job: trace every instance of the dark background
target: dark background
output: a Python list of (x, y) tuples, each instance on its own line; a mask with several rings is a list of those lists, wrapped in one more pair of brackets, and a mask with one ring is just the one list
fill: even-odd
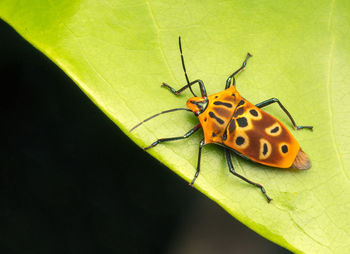
[(4, 22), (0, 21), (0, 50), (1, 116), (0, 187), (0, 254), (23, 253), (168, 253), (289, 253), (289, 252), (261, 237), (238, 222), (217, 205), (193, 188), (188, 187), (188, 183), (183, 180), (139, 148), (120, 131), (118, 127), (101, 112), (58, 67), (24, 40)]

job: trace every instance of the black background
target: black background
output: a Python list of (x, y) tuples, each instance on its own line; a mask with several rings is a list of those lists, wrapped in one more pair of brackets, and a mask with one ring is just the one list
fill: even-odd
[(189, 187), (187, 183), (138, 147), (121, 132), (115, 124), (104, 115), (60, 69), (23, 39), (5, 23), (0, 21), (1, 134), (0, 177), (0, 250), (2, 254), (15, 253), (198, 253), (289, 253), (286, 250), (264, 239), (238, 222), (213, 202), (194, 189)]

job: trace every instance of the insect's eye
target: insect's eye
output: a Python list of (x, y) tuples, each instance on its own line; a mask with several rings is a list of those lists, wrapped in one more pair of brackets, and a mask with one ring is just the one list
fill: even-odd
[(195, 97), (196, 98), (192, 98), (187, 101), (187, 105), (191, 110), (191, 111), (195, 112), (197, 116), (203, 112), (204, 112), (208, 105), (208, 100), (207, 98)]
[(195, 102), (195, 106), (196, 104), (201, 111), (205, 109), (206, 108), (208, 103), (206, 102), (208, 101), (197, 101), (199, 102)]

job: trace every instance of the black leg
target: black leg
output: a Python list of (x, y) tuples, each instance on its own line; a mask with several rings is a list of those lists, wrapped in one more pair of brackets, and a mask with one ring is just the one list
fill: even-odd
[(256, 106), (260, 108), (267, 106), (273, 103), (277, 102), (283, 111), (284, 111), (291, 121), (295, 130), (298, 130), (306, 128), (312, 130), (313, 128), (313, 126), (297, 126), (294, 120), (291, 115), (287, 110), (277, 98), (271, 98), (255, 105)]
[(233, 80), (232, 83), (233, 86), (235, 86), (235, 75), (236, 75), (242, 71), (245, 67), (247, 63), (247, 61), (252, 55), (249, 53), (247, 53), (247, 55), (243, 63), (242, 62), (242, 66), (239, 69), (229, 76), (226, 82), (226, 84), (225, 89), (229, 88), (231, 85), (231, 80)]
[(205, 145), (204, 143), (204, 139), (202, 139), (199, 145), (198, 159), (196, 172), (194, 177), (190, 184), (188, 185), (193, 186), (194, 183), (199, 174), (200, 170), (201, 155), (201, 151), (204, 145)]
[(160, 143), (168, 141), (173, 141), (187, 138), (193, 134), (202, 127), (200, 126), (202, 125), (198, 124), (185, 134), (185, 135), (177, 137), (166, 138), (158, 139), (149, 146), (142, 149), (147, 150), (159, 144)]
[(199, 84), (200, 89), (202, 97), (207, 97), (206, 89), (205, 88), (204, 84), (202, 80), (196, 80), (189, 83), (183, 87), (178, 90), (176, 90), (167, 84), (165, 83), (162, 84), (163, 87), (167, 87), (173, 94), (177, 95), (184, 91), (185, 89), (189, 88), (193, 85), (197, 83)]
[(248, 183), (253, 185), (261, 189), (262, 193), (264, 194), (267, 199), (268, 203), (269, 202), (272, 200), (267, 194), (264, 187), (261, 184), (253, 182), (239, 174), (235, 171), (233, 166), (231, 157), (230, 150), (226, 148), (225, 147), (225, 151), (226, 159), (228, 164), (229, 170), (232, 174), (240, 178)]

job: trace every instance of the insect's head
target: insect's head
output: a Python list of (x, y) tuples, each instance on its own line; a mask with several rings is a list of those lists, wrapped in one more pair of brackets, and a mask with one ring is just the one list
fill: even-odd
[(196, 116), (200, 115), (203, 111), (204, 112), (208, 105), (208, 98), (206, 97), (193, 97), (189, 99), (188, 100), (186, 104), (189, 109), (193, 112), (194, 112)]

